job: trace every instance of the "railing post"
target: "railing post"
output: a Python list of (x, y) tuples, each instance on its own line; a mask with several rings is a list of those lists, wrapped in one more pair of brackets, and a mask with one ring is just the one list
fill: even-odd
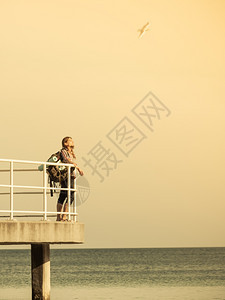
[(13, 220), (13, 211), (14, 207), (13, 202), (13, 181), (14, 183), (13, 176), (13, 161), (10, 161), (10, 220)]
[(46, 164), (44, 164), (43, 173), (43, 209), (44, 213), (43, 216), (43, 220), (46, 221), (47, 219), (47, 188), (46, 190), (47, 186), (47, 181)]
[(68, 192), (67, 190), (68, 194), (67, 193), (68, 197), (68, 214), (69, 212), (68, 219), (70, 222), (71, 218), (70, 211), (71, 195), (71, 191), (70, 193), (71, 185), (71, 168), (72, 167), (68, 166), (68, 181), (67, 179), (68, 185)]
[[(76, 191), (74, 193), (74, 204), (73, 211), (76, 215)], [(75, 170), (75, 174), (74, 189), (76, 190), (76, 167)], [(77, 219), (77, 217), (75, 214), (74, 216), (74, 220), (76, 223)]]

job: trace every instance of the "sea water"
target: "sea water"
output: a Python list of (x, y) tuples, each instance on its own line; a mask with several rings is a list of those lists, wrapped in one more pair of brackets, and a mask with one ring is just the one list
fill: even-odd
[[(148, 299), (159, 300), (170, 299), (179, 300), (183, 299), (210, 300), (225, 300), (225, 248), (148, 248), (135, 248), (133, 249), (51, 249), (51, 300), (68, 299)], [(30, 250), (0, 250), (0, 299), (9, 300), (19, 299), (24, 300), (31, 299), (31, 281)]]

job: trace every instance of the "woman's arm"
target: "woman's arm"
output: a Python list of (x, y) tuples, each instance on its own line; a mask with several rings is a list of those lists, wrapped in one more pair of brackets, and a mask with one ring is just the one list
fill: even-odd
[(63, 157), (63, 161), (67, 163), (73, 164), (76, 169), (77, 169), (81, 176), (84, 174), (83, 172), (74, 161), (73, 162), (67, 154), (67, 151), (63, 149), (61, 152), (61, 153)]
[(62, 149), (61, 152), (63, 158), (63, 162), (73, 164), (76, 168), (77, 164), (75, 162), (70, 159), (69, 155), (68, 155), (66, 150)]

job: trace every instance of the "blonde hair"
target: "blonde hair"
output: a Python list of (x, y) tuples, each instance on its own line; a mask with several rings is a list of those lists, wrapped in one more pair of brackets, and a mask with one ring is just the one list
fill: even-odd
[(68, 136), (66, 138), (65, 136), (62, 140), (62, 147), (66, 147), (65, 142), (66, 144), (68, 140), (73, 138)]
[[(65, 144), (65, 142), (66, 144), (68, 140), (73, 138), (68, 136), (66, 138), (65, 136), (62, 140), (62, 146), (63, 148), (67, 148)], [(73, 150), (74, 149), (71, 149), (71, 153), (74, 159), (75, 158), (76, 158), (75, 154)]]

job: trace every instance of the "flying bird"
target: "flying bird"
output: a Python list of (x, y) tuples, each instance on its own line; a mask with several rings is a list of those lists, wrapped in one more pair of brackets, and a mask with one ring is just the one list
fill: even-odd
[(144, 34), (145, 32), (149, 30), (149, 22), (148, 22), (140, 29), (138, 29), (138, 32), (140, 32), (139, 37), (140, 39)]

